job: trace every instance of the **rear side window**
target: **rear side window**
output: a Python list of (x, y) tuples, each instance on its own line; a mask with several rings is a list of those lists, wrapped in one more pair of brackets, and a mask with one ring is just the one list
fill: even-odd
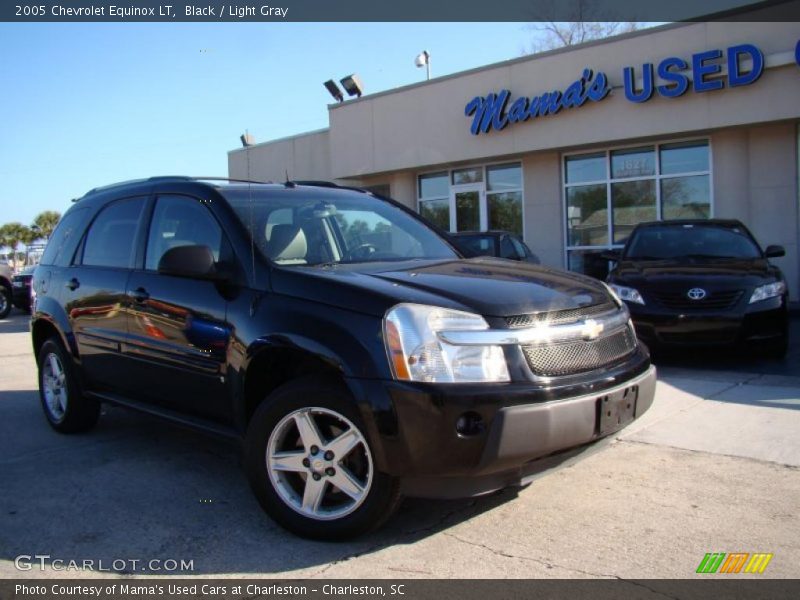
[(161, 257), (169, 250), (176, 247), (190, 245), (204, 245), (211, 249), (215, 262), (220, 260), (223, 236), (221, 227), (209, 211), (198, 199), (182, 196), (160, 196), (157, 201), (150, 228), (146, 257), (146, 270), (157, 270)]
[(82, 265), (122, 268), (131, 268), (135, 251), (137, 229), (146, 199), (140, 197), (117, 201), (103, 208), (90, 227), (84, 245)]
[(526, 248), (521, 241), (515, 237), (511, 236), (510, 238), (513, 245), (517, 253), (520, 258), (525, 258), (528, 254)]
[(77, 208), (68, 212), (59, 222), (51, 235), (39, 264), (46, 265), (54, 265), (58, 263), (64, 263), (70, 260), (71, 256), (65, 260), (62, 254), (67, 248), (71, 246), (70, 241), (80, 234), (78, 230), (86, 215), (87, 208)]
[(519, 257), (511, 241), (510, 236), (503, 236), (501, 240), (500, 247), (500, 257), (505, 258), (514, 259)]

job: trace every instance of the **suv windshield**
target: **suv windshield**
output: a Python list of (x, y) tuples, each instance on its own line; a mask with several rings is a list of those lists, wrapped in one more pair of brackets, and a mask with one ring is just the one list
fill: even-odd
[(270, 260), (281, 265), (311, 265), (426, 259), (458, 258), (451, 247), (421, 221), (390, 203), (364, 193), (343, 190), (285, 189), (264, 190), (255, 186), (250, 189), (220, 189), (252, 237), (255, 245)]
[(761, 257), (761, 252), (746, 230), (740, 227), (709, 224), (665, 224), (663, 225), (643, 227), (635, 231), (626, 249), (624, 258), (635, 260), (655, 260), (681, 258), (726, 258), (753, 259)]

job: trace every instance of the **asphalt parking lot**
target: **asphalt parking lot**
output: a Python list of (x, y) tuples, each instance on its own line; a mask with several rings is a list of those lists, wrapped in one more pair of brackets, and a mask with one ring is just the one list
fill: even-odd
[[(800, 377), (796, 377), (797, 346), (783, 362), (727, 357), (671, 357), (661, 365), (656, 400), (651, 410), (608, 445), (572, 466), (545, 476), (519, 492), (507, 491), (479, 499), (445, 502), (406, 500), (396, 517), (381, 530), (354, 542), (336, 544), (305, 541), (283, 531), (261, 512), (241, 472), (236, 446), (114, 407), (106, 408), (98, 428), (89, 434), (68, 437), (51, 431), (41, 413), (25, 315), (15, 311), (0, 329), (0, 577), (109, 576), (107, 572), (16, 570), (15, 558), (21, 555), (49, 555), (46, 560), (111, 565), (113, 561), (192, 560), (192, 570), (174, 573), (181, 576), (325, 577), (558, 578), (609, 577), (626, 579), (691, 577), (707, 552), (766, 552), (775, 554), (762, 577), (800, 578)], [(126, 575), (164, 574), (136, 567), (122, 569)], [(794, 322), (794, 341), (800, 337)]]

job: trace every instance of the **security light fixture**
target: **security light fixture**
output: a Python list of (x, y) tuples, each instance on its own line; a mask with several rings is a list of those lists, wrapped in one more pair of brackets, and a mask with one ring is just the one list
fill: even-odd
[(341, 91), (337, 85), (333, 80), (329, 80), (325, 82), (324, 81), (324, 85), (329, 92), (338, 102), (342, 102), (344, 99), (343, 95)]
[(419, 68), (426, 66), (427, 78), (429, 81), (430, 77), (430, 54), (427, 50), (423, 50), (415, 59), (415, 65)]
[(363, 92), (363, 85), (359, 77), (355, 74), (352, 74), (341, 79), (340, 82), (349, 96), (354, 96), (361, 97)]
[(255, 140), (253, 136), (249, 132), (245, 132), (245, 134), (241, 135), (240, 138), (243, 147), (247, 147), (255, 145)]

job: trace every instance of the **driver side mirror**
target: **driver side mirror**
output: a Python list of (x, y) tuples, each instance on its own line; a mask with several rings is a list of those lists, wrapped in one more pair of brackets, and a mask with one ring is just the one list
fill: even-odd
[(217, 270), (213, 254), (210, 248), (204, 245), (186, 245), (173, 248), (163, 254), (158, 265), (158, 274), (196, 279), (217, 280), (226, 279)]
[(774, 258), (781, 257), (785, 256), (785, 250), (783, 246), (779, 245), (769, 245), (765, 250), (765, 256), (768, 258)]

